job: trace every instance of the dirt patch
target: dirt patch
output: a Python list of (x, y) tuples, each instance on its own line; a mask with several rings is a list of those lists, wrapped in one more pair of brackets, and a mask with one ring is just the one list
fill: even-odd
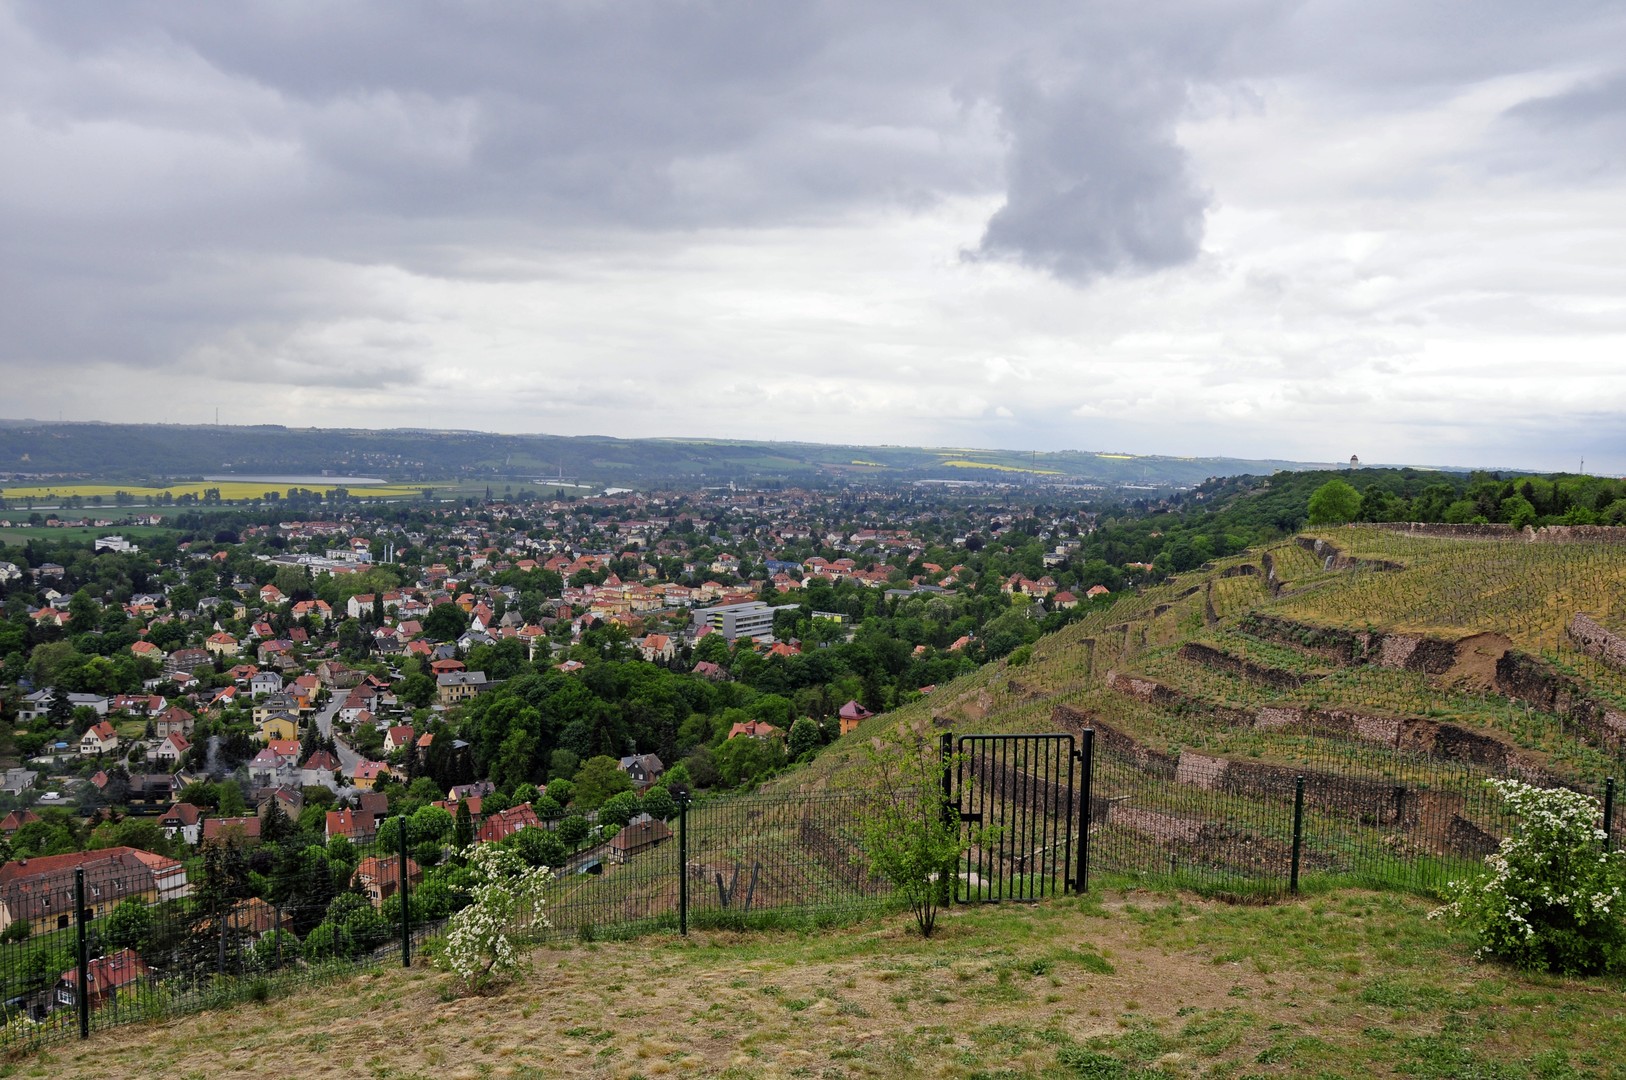
[(1502, 658), (1513, 646), (1512, 641), (1504, 635), (1496, 633), (1485, 633), (1465, 638), (1456, 643), (1455, 656), (1452, 664), (1441, 674), (1446, 684), (1477, 690), (1495, 691), (1497, 667)]

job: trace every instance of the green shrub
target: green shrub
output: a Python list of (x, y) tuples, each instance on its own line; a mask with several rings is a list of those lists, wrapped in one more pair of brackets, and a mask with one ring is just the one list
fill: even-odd
[(1626, 956), (1626, 928), (1621, 901), (1626, 890), (1626, 855), (1604, 851), (1597, 800), (1566, 789), (1541, 789), (1513, 780), (1489, 780), (1516, 820), (1516, 828), (1485, 861), (1489, 872), (1447, 886), (1451, 901), (1429, 917), (1450, 914), (1463, 919), (1480, 937), (1480, 955), (1501, 958), (1527, 970), (1543, 970), (1565, 974), (1593, 974), (1620, 969)]

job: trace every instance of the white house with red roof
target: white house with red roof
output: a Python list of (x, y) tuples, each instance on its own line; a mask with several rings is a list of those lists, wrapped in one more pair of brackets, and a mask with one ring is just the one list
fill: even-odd
[(87, 729), (79, 742), (79, 753), (85, 756), (98, 755), (111, 752), (119, 747), (119, 736), (111, 724), (104, 720)]

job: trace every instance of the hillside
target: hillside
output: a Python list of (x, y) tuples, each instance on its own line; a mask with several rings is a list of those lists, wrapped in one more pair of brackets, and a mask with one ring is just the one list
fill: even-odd
[[(1592, 787), (1621, 772), (1626, 723), (1626, 652), (1613, 634), (1626, 629), (1626, 537), (1621, 529), (1551, 528), (1531, 535), (1496, 526), (1347, 527), (1316, 531), (1220, 560), (1130, 597), (1038, 641), (1033, 648), (947, 686), (897, 714), (960, 732), (1078, 730), (1087, 722), (1164, 756), (1188, 753), (1287, 765), (1355, 763), (1394, 770), (1411, 761), (1452, 762), (1477, 771), (1543, 777)], [(838, 745), (803, 781), (838, 784), (855, 749)]]
[(0, 426), (0, 475), (71, 474), (102, 480), (272, 473), (361, 475), (397, 480), (485, 477), (557, 477), (593, 485), (678, 485), (774, 482), (808, 487), (847, 480), (893, 485), (925, 480), (1063, 484), (1138, 485), (1160, 489), (1195, 485), (1212, 476), (1326, 468), (1330, 465), (1217, 457), (1186, 458), (1083, 451), (1037, 452), (957, 448), (925, 448), (705, 439), (650, 439), (589, 436), (518, 435), (436, 430), (295, 429), (276, 426), (206, 426), (27, 422)]
[(1419, 900), (1347, 891), (1285, 907), (1236, 907), (1148, 891), (1111, 892), (1090, 901), (958, 909), (933, 940), (922, 941), (899, 916), (825, 931), (664, 935), (623, 942), (560, 945), (536, 951), (534, 971), (490, 996), (463, 997), (453, 977), (428, 967), (390, 968), (256, 1004), (119, 1029), (17, 1060), (5, 1075), (54, 1077), (385, 1077), (404, 1078), (685, 1077), (754, 1080), (794, 1077), (985, 1080), (1223, 1076), (1558, 1077), (1618, 1074), (1626, 1045), (1611, 984), (1486, 971)]

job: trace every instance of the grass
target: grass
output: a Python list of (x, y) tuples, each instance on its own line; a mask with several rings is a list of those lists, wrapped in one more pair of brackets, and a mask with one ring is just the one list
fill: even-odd
[(535, 951), (533, 971), (485, 997), (464, 997), (453, 977), (429, 967), (382, 969), (285, 997), (112, 1031), (14, 1060), (0, 1070), (6, 1076), (475, 1077), (814, 1077), (961, 1078), (1208, 1076), (1449, 1076), (1528, 1077), (1626, 1075), (1626, 1030), (1617, 1023), (1621, 982), (1526, 975), (1472, 959), (1471, 944), (1427, 916), (1427, 903), (1399, 895), (1346, 890), (1272, 907), (1227, 905), (1170, 892), (1114, 888), (1087, 898), (949, 911), (936, 938), (923, 941), (901, 916), (809, 933), (708, 931), (608, 943), (563, 943)]

